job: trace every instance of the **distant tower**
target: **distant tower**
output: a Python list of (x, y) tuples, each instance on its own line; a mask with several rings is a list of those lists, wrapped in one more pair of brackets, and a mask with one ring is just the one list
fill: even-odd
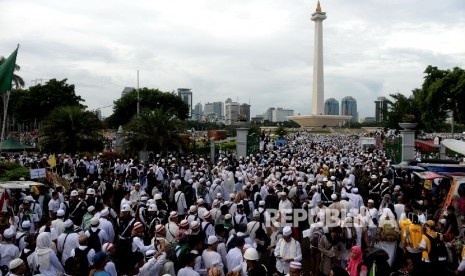
[(325, 100), (325, 115), (339, 115), (339, 103), (336, 99), (332, 98)]
[(322, 21), (327, 18), (326, 13), (321, 11), (320, 1), (317, 2), (316, 12), (312, 14), (311, 20), (315, 22), (314, 54), (313, 77), (313, 83), (312, 106), (312, 115), (324, 115), (324, 81), (323, 58), (323, 36)]
[(191, 89), (185, 88), (178, 88), (178, 95), (188, 106), (188, 117), (191, 118), (192, 118), (192, 110), (193, 106), (192, 101), (192, 93)]
[(378, 97), (376, 101), (375, 102), (375, 121), (377, 122), (381, 122), (385, 121), (386, 118), (384, 117), (385, 113), (388, 109), (388, 102), (387, 98), (383, 97)]
[(350, 96), (346, 96), (348, 97), (344, 97), (341, 101), (341, 115), (346, 116), (352, 116), (351, 122), (358, 122), (358, 117), (357, 104), (356, 100), (352, 97)]

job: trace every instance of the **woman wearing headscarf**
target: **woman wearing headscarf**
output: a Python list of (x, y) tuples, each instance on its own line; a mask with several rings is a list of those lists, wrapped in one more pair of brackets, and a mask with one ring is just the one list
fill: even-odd
[(36, 248), (34, 254), (34, 265), (36, 270), (40, 271), (41, 274), (45, 276), (55, 276), (61, 273), (64, 273), (64, 270), (54, 251), (52, 249), (52, 243), (51, 234), (48, 232), (43, 232), (38, 235), (36, 242)]
[(356, 245), (351, 248), (349, 254), (349, 259), (348, 264), (346, 269), (350, 276), (366, 276), (368, 271), (367, 267), (363, 264), (363, 256), (361, 247)]
[(398, 224), (394, 214), (390, 208), (384, 208), (380, 217), (379, 223), (379, 227), (377, 233), (377, 243), (375, 247), (382, 249), (387, 252), (389, 256), (388, 263), (392, 267), (395, 258), (397, 246), (400, 236), (400, 232)]

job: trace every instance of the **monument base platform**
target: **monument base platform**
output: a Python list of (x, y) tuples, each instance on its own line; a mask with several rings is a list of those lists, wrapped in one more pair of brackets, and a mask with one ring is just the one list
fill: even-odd
[(301, 115), (299, 116), (288, 116), (287, 118), (299, 124), (302, 128), (315, 127), (324, 127), (322, 126), (332, 127), (343, 126), (345, 122), (346, 122), (352, 119), (352, 116), (327, 115)]

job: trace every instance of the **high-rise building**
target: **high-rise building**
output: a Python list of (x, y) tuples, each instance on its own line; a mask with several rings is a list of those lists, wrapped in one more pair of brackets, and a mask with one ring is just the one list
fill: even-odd
[(327, 115), (339, 115), (339, 103), (336, 99), (332, 98), (330, 98), (325, 101), (324, 114)]
[(352, 116), (351, 122), (358, 122), (358, 117), (357, 104), (356, 100), (352, 97), (350, 96), (346, 96), (348, 97), (344, 97), (341, 101), (341, 115), (346, 116)]
[(122, 92), (121, 95), (121, 97), (123, 97), (127, 94), (133, 91), (134, 90), (136, 89), (133, 87), (125, 87)]
[(197, 121), (201, 121), (203, 116), (203, 112), (202, 105), (201, 103), (197, 103), (194, 108), (192, 116), (192, 119)]
[(266, 112), (263, 115), (263, 120), (266, 121), (272, 122), (273, 118), (273, 115), (275, 108), (273, 107), (269, 108), (268, 108)]
[(238, 102), (234, 102), (229, 98), (228, 98), (225, 103), (225, 124), (228, 125), (232, 125), (236, 124), (238, 120), (238, 116), (240, 113), (240, 105)]
[(224, 120), (224, 103), (222, 102), (212, 102), (214, 103), (207, 102), (204, 106), (203, 115), (205, 120), (211, 122), (215, 122)]
[(272, 122), (282, 122), (290, 120), (286, 117), (290, 116), (293, 116), (294, 114), (294, 110), (281, 108), (282, 107), (277, 107), (279, 108), (274, 109), (272, 113)]
[(270, 122), (280, 122), (289, 121), (288, 116), (294, 116), (294, 110), (288, 109), (287, 109), (280, 107), (276, 108), (272, 107), (268, 108), (266, 112), (262, 116), (264, 121), (266, 120)]
[(385, 112), (387, 112), (389, 103), (386, 97), (378, 97), (376, 101), (375, 102), (375, 121), (378, 122), (382, 122), (386, 120), (385, 116)]
[(189, 111), (188, 117), (191, 118), (192, 118), (192, 106), (193, 108), (192, 101), (192, 93), (191, 89), (185, 88), (178, 88), (178, 95), (188, 106), (188, 113)]
[(250, 120), (250, 107), (252, 106), (246, 103), (244, 103), (240, 105), (240, 113), (239, 117), (244, 121), (249, 122)]
[(225, 103), (217, 101), (219, 102), (213, 102), (213, 112), (216, 117), (220, 119), (224, 119), (224, 104)]

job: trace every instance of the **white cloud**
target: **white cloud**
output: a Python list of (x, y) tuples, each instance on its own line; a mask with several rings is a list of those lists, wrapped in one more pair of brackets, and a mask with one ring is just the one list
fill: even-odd
[[(68, 78), (91, 109), (111, 105), (125, 86), (136, 86), (136, 71), (140, 69), (140, 85), (170, 91), (183, 87), (193, 88), (194, 102), (223, 101), (228, 97), (252, 104), (252, 115), (262, 113), (269, 107), (295, 108), (296, 113), (309, 114), (311, 104), (314, 26), (310, 18), (317, 1), (241, 0), (210, 0), (188, 1), (183, 0), (93, 1), (24, 0), (20, 1), (0, 1), (0, 30), (2, 36), (0, 55), (7, 56), (20, 43), (18, 62), (22, 69), (19, 73), (30, 86), (33, 79)], [(422, 84), (423, 70), (430, 64), (443, 68), (462, 66), (465, 55), (465, 2), (461, 0), (439, 1), (368, 0), (364, 1), (322, 0), (321, 4), (328, 17), (324, 22), (325, 99), (333, 97), (339, 100), (348, 95), (357, 99), (361, 117), (374, 115), (374, 100), (379, 96), (400, 92), (406, 94)], [(101, 111), (107, 116), (112, 112), (107, 108)]]

